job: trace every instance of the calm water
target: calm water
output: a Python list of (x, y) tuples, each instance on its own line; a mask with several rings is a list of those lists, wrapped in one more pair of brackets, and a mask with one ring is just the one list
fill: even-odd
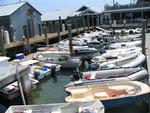
[[(51, 78), (50, 80), (50, 78), (46, 80), (44, 80), (38, 85), (37, 89), (33, 92), (31, 102), (30, 104), (43, 104), (56, 103), (60, 103), (65, 102), (64, 100), (67, 95), (67, 94), (64, 90), (64, 85), (65, 85), (71, 81), (69, 80), (71, 80), (69, 76), (71, 75), (73, 70), (63, 70), (65, 71), (61, 71), (61, 74), (57, 76), (55, 77), (57, 78)], [(115, 108), (113, 109), (106, 109), (105, 112), (108, 113), (128, 113), (126, 112), (131, 113), (148, 113), (148, 105), (144, 104), (146, 103), (140, 102), (142, 103), (139, 103), (135, 105)]]
[(64, 90), (64, 85), (65, 85), (71, 81), (69, 80), (71, 80), (69, 76), (71, 75), (73, 70), (66, 70), (68, 71), (64, 70), (66, 71), (61, 71), (60, 74), (59, 74), (55, 77), (49, 78), (46, 80), (40, 81), (43, 83), (40, 83), (35, 91), (33, 91), (32, 95), (31, 104), (39, 104), (54, 103), (60, 103), (65, 102), (64, 100), (67, 95), (67, 94)]

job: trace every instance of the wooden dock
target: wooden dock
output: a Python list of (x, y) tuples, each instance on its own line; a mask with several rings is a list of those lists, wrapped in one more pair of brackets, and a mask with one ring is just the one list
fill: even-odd
[[(45, 36), (43, 33), (41, 36), (37, 36), (30, 38), (29, 37), (30, 44), (33, 44), (45, 41), (46, 39), (45, 40)], [(7, 49), (19, 46), (21, 45), (20, 42), (21, 41), (15, 41), (17, 42), (13, 42), (9, 44), (5, 44), (5, 49)], [(58, 37), (58, 33), (49, 33), (48, 35), (47, 33), (48, 40), (55, 39)], [(68, 31), (64, 31), (66, 32), (60, 32), (60, 35), (61, 37), (66, 36), (68, 35)], [(84, 32), (84, 28), (78, 28), (78, 31), (79, 33)], [(73, 34), (77, 33), (77, 29), (72, 29), (72, 34)], [(86, 27), (85, 29), (87, 30), (89, 28)], [(90, 28), (91, 30), (91, 27)]]

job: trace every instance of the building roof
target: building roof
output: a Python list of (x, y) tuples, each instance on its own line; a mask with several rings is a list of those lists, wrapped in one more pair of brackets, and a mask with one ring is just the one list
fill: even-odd
[[(50, 21), (59, 20), (59, 16), (60, 16), (62, 20), (63, 20), (70, 16), (71, 17), (75, 16), (75, 15), (79, 16), (84, 15), (89, 15), (86, 13), (91, 12), (94, 14), (100, 13), (100, 9), (95, 7), (90, 7), (92, 8), (83, 5), (83, 6), (79, 8), (79, 9), (75, 11), (67, 10), (61, 10), (60, 12), (60, 10), (43, 13), (42, 17), (41, 18), (42, 21)], [(90, 14), (91, 16), (91, 13)]]
[(90, 10), (94, 12), (101, 13), (102, 11), (103, 10), (99, 7), (97, 7), (89, 6), (89, 7), (84, 5), (78, 9), (77, 12), (82, 12), (89, 9)]
[[(8, 16), (14, 13), (14, 12), (25, 4), (27, 4), (31, 6), (33, 8), (28, 2), (20, 2), (11, 4), (0, 5), (0, 17), (4, 16)], [(34, 8), (37, 12), (41, 14), (41, 13)]]

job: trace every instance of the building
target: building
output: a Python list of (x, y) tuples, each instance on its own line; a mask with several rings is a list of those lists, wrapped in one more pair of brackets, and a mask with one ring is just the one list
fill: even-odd
[(135, 2), (135, 3), (123, 5), (118, 4), (114, 4), (113, 6), (106, 5), (104, 9), (104, 12), (102, 14), (102, 21), (101, 19), (103, 26), (104, 24), (112, 27), (135, 27), (133, 28), (141, 26), (143, 24), (141, 24), (143, 19), (145, 19), (147, 23), (148, 27), (149, 26), (150, 20), (150, 1), (148, 0), (139, 0)]
[(101, 10), (99, 8), (83, 6), (78, 9), (79, 10), (74, 11), (66, 10), (60, 10), (62, 11), (57, 10), (52, 12), (47, 12), (42, 14), (42, 23), (46, 25), (48, 33), (50, 33), (57, 32), (60, 25), (60, 29), (61, 31), (65, 28), (66, 31), (67, 27), (67, 23), (71, 23), (72, 24), (72, 28), (76, 28), (77, 26), (79, 27), (88, 26), (92, 26), (92, 25), (94, 26), (99, 25), (100, 17)]
[[(10, 40), (10, 41), (19, 40), (24, 35), (29, 38), (34, 36), (37, 35), (41, 34), (41, 13), (32, 6), (27, 2), (18, 2), (18, 3), (3, 5), (0, 6), (0, 24), (1, 28), (3, 28), (9, 32)], [(15, 37), (15, 39), (12, 38)]]

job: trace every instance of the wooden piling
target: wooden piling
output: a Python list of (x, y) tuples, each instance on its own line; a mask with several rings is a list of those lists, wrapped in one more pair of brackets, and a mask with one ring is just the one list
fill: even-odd
[(88, 14), (87, 19), (88, 30), (89, 32), (90, 22), (90, 18)]
[(47, 32), (46, 23), (42, 24), (44, 25), (43, 28), (43, 32), (45, 36), (45, 41), (47, 47), (49, 45), (49, 41), (47, 36)]
[(57, 30), (59, 42), (61, 41), (60, 28), (60, 24), (57, 20)]
[(76, 14), (75, 17), (75, 25), (77, 33), (77, 37), (79, 33), (78, 28), (78, 18)]
[(5, 50), (3, 37), (5, 36), (3, 36), (4, 30), (5, 29), (0, 29), (0, 56), (6, 56), (6, 50)]
[(96, 15), (97, 21), (97, 26), (101, 25), (100, 24), (99, 18), (99, 14)]
[(73, 56), (73, 52), (72, 39), (72, 35), (71, 28), (71, 24), (67, 24), (68, 28), (68, 32), (69, 40), (69, 44), (70, 56)]
[(84, 16), (82, 16), (82, 20), (84, 31), (85, 33), (85, 21)]
[(62, 30), (62, 20), (60, 15), (59, 17), (59, 25), (60, 33)]
[(94, 29), (94, 15), (92, 15), (92, 29)]
[(145, 52), (145, 20), (143, 18), (142, 23), (142, 52), (145, 56), (146, 53)]

